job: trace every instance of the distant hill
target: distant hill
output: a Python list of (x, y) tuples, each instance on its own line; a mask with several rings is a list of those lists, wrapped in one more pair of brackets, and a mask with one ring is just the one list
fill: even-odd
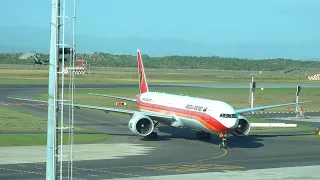
[[(286, 43), (253, 43), (231, 44), (206, 44), (199, 42), (194, 42), (172, 38), (155, 40), (147, 39), (138, 37), (124, 38), (123, 39), (115, 38), (98, 37), (85, 35), (77, 35), (77, 51), (81, 53), (87, 53), (100, 52), (114, 54), (123, 54), (134, 55), (138, 47), (143, 53), (153, 57), (160, 56), (169, 56), (173, 55), (188, 56), (212, 56), (246, 58), (253, 59), (278, 58), (297, 59), (308, 60), (312, 57), (320, 56), (317, 52), (320, 50), (320, 43), (316, 42)], [(20, 26), (18, 27), (0, 27), (0, 52), (24, 52), (34, 50), (41, 53), (49, 53), (49, 29), (45, 30), (26, 26)], [(319, 60), (320, 58), (314, 58)]]
[(301, 59), (301, 60), (306, 61), (320, 61), (320, 58), (309, 58), (305, 59)]
[[(154, 57), (142, 54), (142, 57), (146, 68), (183, 69), (203, 69), (226, 70), (256, 71), (283, 71), (284, 74), (303, 71), (312, 68), (316, 68), (320, 69), (320, 61), (305, 61), (285, 59), (252, 60), (235, 58), (224, 58), (216, 56), (201, 57), (193, 56), (176, 56)], [(137, 65), (136, 55), (115, 55), (97, 52), (96, 53), (90, 54), (77, 53), (77, 59), (83, 59), (90, 63), (92, 66), (99, 67), (136, 67)], [(18, 58), (22, 53), (0, 53), (0, 64), (34, 64), (33, 59), (23, 60)], [(38, 54), (40, 59), (45, 60), (49, 60), (49, 54)]]

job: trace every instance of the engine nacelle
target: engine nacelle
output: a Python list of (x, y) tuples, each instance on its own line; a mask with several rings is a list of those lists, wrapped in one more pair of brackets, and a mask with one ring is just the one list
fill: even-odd
[(154, 128), (154, 124), (152, 120), (147, 116), (144, 115), (140, 113), (137, 113), (133, 115), (128, 124), (130, 131), (141, 136), (146, 136), (152, 133)]
[(244, 136), (248, 135), (251, 129), (251, 125), (249, 121), (243, 116), (238, 116), (239, 122), (238, 126), (233, 133), (237, 136)]

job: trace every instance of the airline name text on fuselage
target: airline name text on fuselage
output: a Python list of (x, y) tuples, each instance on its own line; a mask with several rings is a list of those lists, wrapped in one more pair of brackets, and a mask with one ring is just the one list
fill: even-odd
[(202, 106), (197, 105), (187, 104), (185, 108), (188, 109), (193, 110), (200, 111), (204, 110), (202, 111), (206, 111), (207, 108)]

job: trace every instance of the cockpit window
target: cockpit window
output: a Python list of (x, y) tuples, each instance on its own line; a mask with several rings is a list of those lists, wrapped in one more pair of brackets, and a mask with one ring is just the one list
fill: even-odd
[(220, 117), (225, 118), (237, 118), (237, 114), (220, 114)]

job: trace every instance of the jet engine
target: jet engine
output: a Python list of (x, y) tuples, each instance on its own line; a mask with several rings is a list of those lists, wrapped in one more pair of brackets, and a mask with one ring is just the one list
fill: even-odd
[(152, 120), (147, 116), (144, 115), (140, 113), (137, 113), (133, 115), (128, 124), (130, 131), (141, 136), (147, 136), (152, 133), (154, 128), (154, 124)]
[(234, 131), (234, 134), (237, 136), (245, 136), (250, 132), (251, 128), (250, 122), (243, 116), (238, 116), (239, 121), (238, 126)]

